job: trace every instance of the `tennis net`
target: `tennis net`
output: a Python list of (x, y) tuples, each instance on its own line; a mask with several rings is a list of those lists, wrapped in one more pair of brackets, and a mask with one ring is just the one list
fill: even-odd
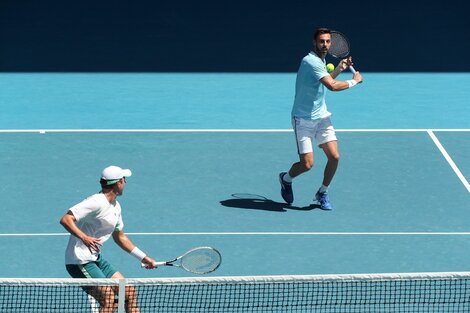
[(254, 276), (141, 279), (112, 280), (108, 279), (0, 279), (0, 313), (36, 313), (99, 312), (100, 304), (89, 293), (95, 288), (100, 287), (116, 290), (116, 295), (114, 312), (125, 312), (125, 293), (137, 294), (137, 304), (139, 311), (129, 309), (129, 312), (193, 312), (336, 312), (344, 313), (359, 312), (363, 313), (372, 312), (386, 313), (401, 312), (470, 312), (470, 272), (459, 273), (411, 273), (389, 274), (319, 275), (291, 276)]

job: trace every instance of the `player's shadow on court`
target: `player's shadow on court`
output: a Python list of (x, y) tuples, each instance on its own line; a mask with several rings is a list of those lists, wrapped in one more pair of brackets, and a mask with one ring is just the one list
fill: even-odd
[(316, 209), (320, 209), (320, 206), (316, 204), (312, 204), (308, 206), (304, 207), (293, 206), (283, 202), (276, 202), (265, 197), (260, 195), (243, 193), (236, 193), (231, 195), (233, 198), (225, 200), (219, 201), (223, 206), (228, 207), (246, 209), (260, 210), (276, 212), (285, 212), (289, 210), (308, 211)]

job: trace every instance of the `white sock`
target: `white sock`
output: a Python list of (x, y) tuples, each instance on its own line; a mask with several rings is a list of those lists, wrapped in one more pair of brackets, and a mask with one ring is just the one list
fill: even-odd
[(320, 193), (323, 193), (328, 191), (328, 186), (322, 185), (319, 190)]
[(292, 179), (294, 179), (289, 175), (288, 171), (286, 174), (284, 174), (282, 178), (283, 180), (284, 181), (288, 183), (292, 183)]

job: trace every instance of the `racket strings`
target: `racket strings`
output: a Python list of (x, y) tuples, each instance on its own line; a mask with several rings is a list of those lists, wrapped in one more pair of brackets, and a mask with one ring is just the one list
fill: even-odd
[(184, 256), (181, 260), (181, 266), (187, 270), (194, 273), (208, 273), (213, 271), (218, 268), (221, 262), (221, 258), (220, 254), (216, 251), (212, 249), (199, 249), (201, 250), (196, 250)]
[(350, 49), (348, 40), (340, 34), (338, 33), (332, 33), (331, 36), (331, 44), (330, 48), (328, 52), (334, 57), (339, 58), (343, 58), (348, 56), (350, 52)]

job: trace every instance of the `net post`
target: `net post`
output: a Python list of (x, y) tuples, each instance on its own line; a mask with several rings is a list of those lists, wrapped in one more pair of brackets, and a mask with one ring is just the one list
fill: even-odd
[(121, 279), (119, 280), (118, 299), (118, 313), (125, 313), (125, 288), (127, 283), (126, 279)]

